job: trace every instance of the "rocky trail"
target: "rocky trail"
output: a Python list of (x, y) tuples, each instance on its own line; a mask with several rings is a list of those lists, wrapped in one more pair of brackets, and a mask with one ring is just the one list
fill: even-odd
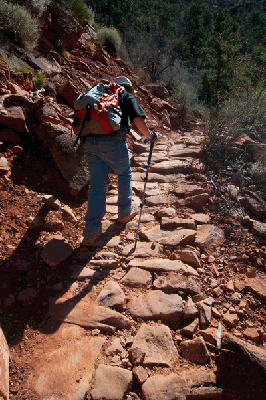
[[(133, 74), (122, 61), (111, 58), (102, 52), (96, 57), (73, 50), (67, 62), (58, 58), (58, 71), (52, 74), (50, 90), (60, 93), (60, 99), (40, 92), (30, 101), (30, 77), (21, 73), (12, 73), (1, 59), (1, 71), (7, 82), (2, 88), (0, 182), (1, 213), (0, 266), (1, 270), (0, 399), (61, 400), (122, 400), (265, 399), (266, 391), (266, 303), (266, 241), (265, 204), (252, 187), (240, 189), (230, 181), (230, 174), (214, 169), (204, 150), (206, 141), (200, 121), (175, 130), (174, 109), (170, 104), (156, 96), (143, 84), (138, 86), (137, 97), (147, 114), (149, 128), (156, 128), (160, 135), (154, 147), (136, 250), (134, 246), (139, 216), (124, 226), (117, 222), (117, 178), (110, 172), (107, 194), (107, 212), (103, 222), (103, 233), (92, 248), (79, 247), (86, 209), (87, 185), (89, 178), (81, 147), (73, 151), (69, 125), (72, 103), (79, 90), (101, 78), (111, 78), (119, 74)], [(134, 129), (128, 141), (132, 157), (134, 203), (142, 202), (149, 149)]]

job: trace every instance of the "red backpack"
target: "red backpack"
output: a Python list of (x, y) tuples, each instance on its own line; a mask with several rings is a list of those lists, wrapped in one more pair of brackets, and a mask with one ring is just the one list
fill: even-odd
[(98, 134), (100, 135), (112, 133), (120, 129), (122, 113), (120, 106), (118, 104), (120, 96), (122, 96), (124, 92), (124, 88), (116, 83), (110, 83), (105, 81), (87, 90), (77, 98), (74, 104), (75, 114), (74, 112), (73, 131), (78, 138), (75, 143), (81, 136), (85, 136), (91, 134)]

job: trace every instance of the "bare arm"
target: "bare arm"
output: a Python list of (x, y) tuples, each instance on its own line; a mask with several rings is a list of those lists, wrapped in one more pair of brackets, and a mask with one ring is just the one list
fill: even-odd
[(151, 140), (152, 138), (152, 136), (147, 126), (144, 118), (142, 117), (136, 117), (133, 121), (133, 122), (140, 133), (142, 133), (147, 139)]

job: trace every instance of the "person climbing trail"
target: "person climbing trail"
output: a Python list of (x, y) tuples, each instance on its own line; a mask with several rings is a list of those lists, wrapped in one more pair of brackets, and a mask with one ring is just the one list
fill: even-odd
[(113, 170), (118, 177), (118, 221), (123, 224), (127, 223), (137, 215), (138, 211), (138, 207), (132, 203), (132, 175), (129, 152), (126, 140), (126, 136), (130, 129), (130, 123), (134, 123), (139, 132), (143, 134), (149, 141), (155, 141), (157, 137), (156, 133), (149, 130), (145, 121), (146, 115), (133, 94), (133, 88), (131, 80), (124, 76), (119, 76), (114, 79), (114, 83), (121, 86), (125, 89), (119, 99), (118, 104), (122, 112), (120, 128), (118, 130), (108, 134), (88, 134), (84, 140), (84, 150), (88, 157), (88, 164), (90, 175), (90, 185), (88, 193), (88, 203), (87, 212), (85, 216), (85, 225), (81, 246), (92, 246), (102, 232), (102, 220), (106, 211), (106, 193), (109, 168)]

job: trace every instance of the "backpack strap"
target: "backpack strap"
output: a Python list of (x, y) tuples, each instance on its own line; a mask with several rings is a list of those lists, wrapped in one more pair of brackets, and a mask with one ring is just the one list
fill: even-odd
[(83, 120), (82, 125), (82, 126), (78, 135), (73, 145), (74, 148), (77, 144), (79, 140), (82, 135), (82, 134), (86, 121), (89, 121), (90, 119), (90, 106), (86, 106), (86, 113)]

